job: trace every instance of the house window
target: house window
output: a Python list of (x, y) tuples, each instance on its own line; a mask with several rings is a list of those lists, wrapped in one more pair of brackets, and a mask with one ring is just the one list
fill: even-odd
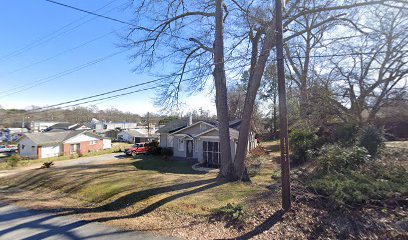
[(215, 142), (203, 141), (203, 160), (207, 162), (208, 165), (220, 166), (220, 153), (219, 142)]
[(25, 147), (25, 145), (22, 145), (22, 149), (26, 148)]
[(184, 143), (183, 139), (178, 139), (178, 150), (180, 151), (184, 151)]
[(96, 145), (98, 141), (96, 140), (92, 140), (91, 142), (90, 140), (90, 145)]
[(79, 151), (79, 146), (81, 145), (77, 144), (71, 144), (70, 147), (70, 152), (71, 154), (76, 153), (80, 152)]

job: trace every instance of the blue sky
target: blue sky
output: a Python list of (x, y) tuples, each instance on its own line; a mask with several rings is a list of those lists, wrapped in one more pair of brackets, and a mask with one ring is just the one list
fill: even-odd
[[(26, 108), (32, 105), (41, 106), (50, 105), (96, 94), (154, 79), (155, 70), (141, 74), (132, 72), (133, 66), (129, 59), (130, 52), (124, 52), (109, 58), (101, 62), (57, 79), (50, 79), (49, 77), (122, 50), (116, 46), (120, 43), (119, 35), (126, 33), (126, 25), (96, 17), (41, 0), (26, 1), (20, 0), (13, 1), (3, 1), (0, 10), (0, 27), (1, 31), (0, 46), (0, 105), (5, 108)], [(96, 106), (101, 109), (113, 107), (126, 111), (143, 114), (149, 111), (159, 112), (160, 108), (153, 106), (155, 91), (151, 90), (126, 96), (102, 103)], [(90, 0), (84, 1), (60, 0), (60, 2), (80, 8), (92, 11), (96, 11), (101, 14), (127, 21), (132, 19), (131, 10), (122, 8), (129, 0)], [(193, 96), (183, 96), (182, 101), (189, 103), (184, 105), (184, 112), (202, 107), (215, 113), (215, 109), (210, 92), (207, 92)]]

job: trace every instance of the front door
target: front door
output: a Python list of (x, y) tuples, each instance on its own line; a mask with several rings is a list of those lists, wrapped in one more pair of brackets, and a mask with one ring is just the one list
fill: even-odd
[(188, 158), (192, 158), (193, 156), (193, 140), (187, 140), (186, 143), (186, 157)]

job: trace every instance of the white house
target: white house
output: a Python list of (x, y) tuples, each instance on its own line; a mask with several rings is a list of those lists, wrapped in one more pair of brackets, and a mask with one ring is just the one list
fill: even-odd
[(125, 130), (118, 133), (117, 138), (119, 141), (123, 141), (131, 143), (133, 143), (148, 142), (158, 138), (156, 133), (155, 130), (153, 130), (142, 128), (144, 129), (139, 129)]
[[(168, 147), (173, 149), (173, 155), (176, 157), (190, 159), (194, 159), (212, 166), (219, 166), (220, 162), (219, 129), (218, 131), (217, 122), (203, 121), (194, 122), (193, 124), (191, 120), (187, 122), (178, 120), (176, 122), (170, 123), (158, 131), (160, 134), (160, 147)], [(235, 156), (236, 148), (239, 134), (240, 120), (230, 122), (230, 140), (231, 152), (233, 159)], [(256, 146), (255, 134), (251, 131), (248, 146), (249, 150)], [(183, 126), (184, 123), (187, 126)]]

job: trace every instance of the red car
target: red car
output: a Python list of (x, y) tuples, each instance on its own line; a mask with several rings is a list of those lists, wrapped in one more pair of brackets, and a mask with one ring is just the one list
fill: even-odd
[(125, 149), (124, 151), (126, 155), (130, 155), (135, 156), (138, 154), (142, 154), (146, 153), (147, 149), (147, 147), (148, 143), (136, 143), (130, 148)]

